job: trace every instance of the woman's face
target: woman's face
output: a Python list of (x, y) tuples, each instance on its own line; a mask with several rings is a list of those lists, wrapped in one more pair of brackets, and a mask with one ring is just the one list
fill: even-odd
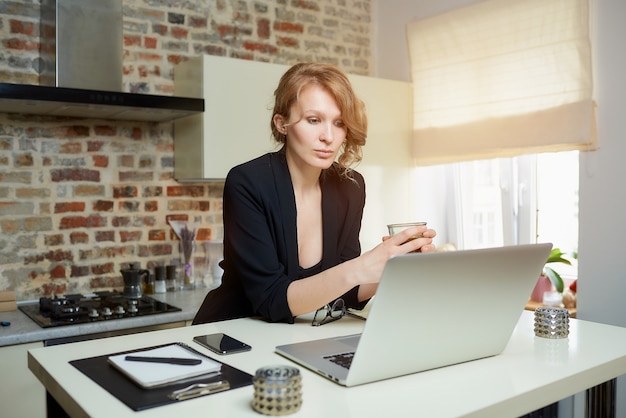
[(346, 138), (347, 130), (343, 122), (340, 109), (331, 94), (317, 84), (312, 84), (307, 86), (301, 91), (299, 99), (290, 109), (290, 117), (288, 121), (284, 121), (280, 115), (276, 115), (274, 120), (279, 130), (286, 124), (286, 144), (288, 158), (294, 162), (302, 168), (309, 168), (326, 169), (333, 163), (341, 146)]

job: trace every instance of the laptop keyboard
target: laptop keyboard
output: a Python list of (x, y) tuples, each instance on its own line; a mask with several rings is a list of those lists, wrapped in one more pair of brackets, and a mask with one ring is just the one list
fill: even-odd
[(354, 352), (348, 352), (344, 353), (325, 356), (324, 359), (326, 359), (338, 365), (347, 369), (349, 369), (353, 358), (354, 356)]

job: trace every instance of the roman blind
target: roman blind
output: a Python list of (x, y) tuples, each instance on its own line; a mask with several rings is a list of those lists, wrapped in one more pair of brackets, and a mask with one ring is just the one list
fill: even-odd
[(597, 148), (592, 93), (591, 50), (590, 44), (588, 0), (488, 0), (408, 24), (407, 29), (413, 88), (414, 127), (412, 153), (416, 164), (423, 165), (499, 157), (509, 157), (522, 154), (566, 150), (588, 150)]

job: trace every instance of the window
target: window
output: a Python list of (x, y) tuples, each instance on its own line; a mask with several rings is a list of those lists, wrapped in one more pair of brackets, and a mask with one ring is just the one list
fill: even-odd
[[(454, 216), (458, 216), (463, 220), (457, 225), (458, 247), (468, 249), (542, 242), (551, 242), (566, 253), (577, 252), (578, 242), (578, 150), (568, 152), (552, 153), (458, 163), (453, 164), (454, 168), (456, 189)], [(552, 267), (567, 278), (577, 277), (577, 265), (569, 266), (559, 264)]]

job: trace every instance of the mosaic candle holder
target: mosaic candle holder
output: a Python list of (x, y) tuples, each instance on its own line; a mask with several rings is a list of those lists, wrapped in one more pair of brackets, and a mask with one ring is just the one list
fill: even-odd
[(544, 338), (556, 339), (563, 338), (567, 338), (569, 333), (569, 312), (567, 309), (558, 307), (543, 306), (537, 308), (535, 312), (534, 331), (536, 336)]
[(278, 416), (291, 414), (299, 410), (302, 404), (302, 379), (298, 368), (287, 366), (271, 366), (258, 369), (253, 379), (254, 393), (254, 398), (252, 402), (252, 406), (255, 411), (265, 415)]

